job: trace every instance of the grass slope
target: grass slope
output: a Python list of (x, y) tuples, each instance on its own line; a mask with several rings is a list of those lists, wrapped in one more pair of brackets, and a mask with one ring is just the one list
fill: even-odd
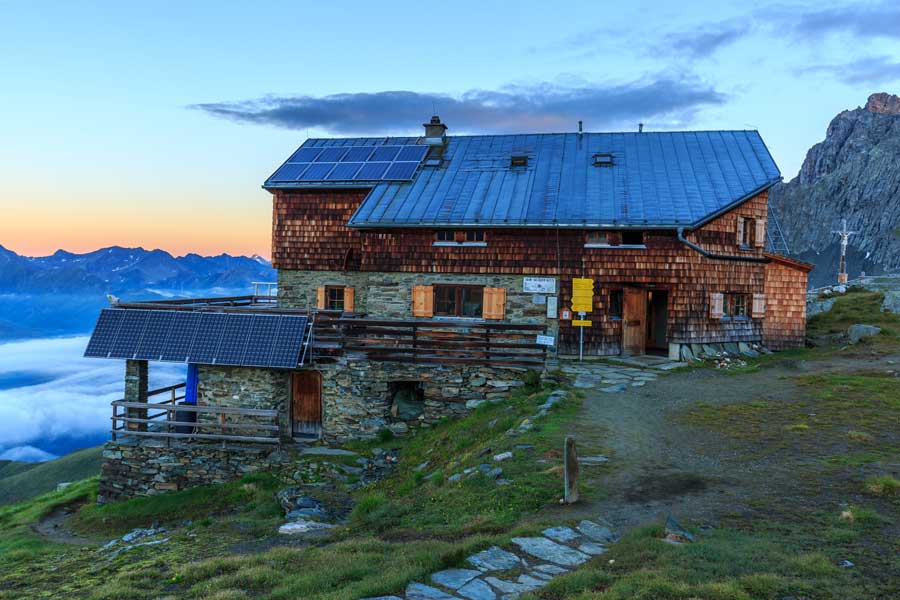
[(39, 463), (15, 461), (4, 460), (0, 460), (0, 480), (26, 471), (39, 465)]
[(0, 506), (28, 499), (55, 489), (58, 483), (78, 481), (97, 475), (100, 470), (101, 447), (95, 447), (77, 451), (56, 459), (38, 464), (28, 463), (29, 467), (22, 469), (18, 467), (21, 463), (0, 466)]

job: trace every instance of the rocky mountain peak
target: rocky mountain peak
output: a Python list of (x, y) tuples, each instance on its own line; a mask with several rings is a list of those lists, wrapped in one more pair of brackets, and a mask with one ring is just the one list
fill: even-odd
[(900, 96), (895, 95), (884, 92), (870, 94), (864, 110), (871, 113), (891, 115), (900, 115)]

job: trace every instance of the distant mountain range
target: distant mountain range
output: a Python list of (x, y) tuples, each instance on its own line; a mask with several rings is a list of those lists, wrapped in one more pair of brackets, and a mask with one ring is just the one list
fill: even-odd
[(858, 233), (849, 238), (848, 269), (851, 278), (857, 277), (861, 271), (873, 274), (900, 270), (900, 97), (885, 92), (870, 95), (865, 106), (841, 112), (829, 123), (825, 140), (810, 148), (797, 178), (771, 189), (770, 205), (780, 224), (791, 253), (816, 265), (816, 269), (810, 274), (810, 285), (815, 287), (836, 283), (839, 255), (839, 237), (831, 232), (840, 228), (842, 219), (846, 219), (849, 229)]
[(112, 294), (126, 300), (152, 299), (206, 295), (232, 295), (252, 293), (252, 281), (276, 281), (276, 275), (269, 262), (260, 257), (231, 256), (227, 254), (205, 257), (197, 254), (175, 257), (164, 251), (114, 246), (83, 254), (78, 254), (60, 250), (47, 257), (25, 257), (0, 246), (0, 339), (23, 338), (86, 332), (92, 326), (99, 308), (107, 304), (106, 294)]

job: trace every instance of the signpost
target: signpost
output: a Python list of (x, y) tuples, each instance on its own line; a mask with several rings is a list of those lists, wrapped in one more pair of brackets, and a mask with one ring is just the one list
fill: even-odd
[(579, 360), (583, 362), (583, 337), (584, 327), (590, 327), (592, 322), (585, 319), (586, 314), (592, 311), (594, 290), (594, 283), (592, 279), (582, 278), (574, 278), (572, 281), (572, 310), (578, 313), (579, 318), (572, 321), (573, 326), (580, 327), (579, 346)]

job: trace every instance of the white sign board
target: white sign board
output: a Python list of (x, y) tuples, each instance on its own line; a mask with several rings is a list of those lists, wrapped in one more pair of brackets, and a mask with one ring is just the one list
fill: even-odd
[(546, 304), (546, 296), (542, 295), (533, 295), (532, 298), (533, 304), (539, 305), (543, 305)]
[(546, 300), (546, 317), (552, 319), (556, 319), (558, 316), (558, 301), (557, 296), (548, 296)]
[(555, 294), (556, 290), (555, 283), (555, 279), (553, 278), (525, 277), (523, 285), (525, 293), (550, 294)]
[(555, 345), (555, 339), (553, 336), (541, 335), (540, 334), (536, 336), (535, 343), (540, 345), (551, 346)]

